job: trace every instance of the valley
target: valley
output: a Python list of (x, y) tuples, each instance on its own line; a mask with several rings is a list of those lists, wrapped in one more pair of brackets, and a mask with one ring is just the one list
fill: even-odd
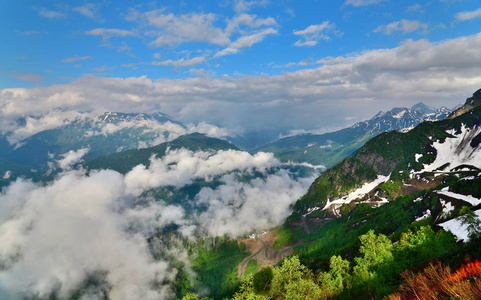
[[(453, 112), (447, 109), (433, 110), (419, 103), (410, 109), (397, 108), (340, 131), (318, 135), (300, 135), (279, 139), (249, 152), (241, 149), (225, 137), (221, 139), (196, 132), (162, 114), (130, 114), (108, 113), (91, 121), (74, 122), (63, 128), (37, 133), (17, 145), (3, 146), (2, 158), (6, 167), (2, 181), (4, 199), (15, 199), (15, 185), (31, 185), (24, 207), (12, 206), (7, 212), (15, 215), (14, 209), (27, 213), (34, 202), (33, 195), (49, 194), (51, 189), (65, 193), (94, 180), (99, 180), (97, 188), (78, 191), (79, 197), (87, 193), (96, 201), (101, 216), (110, 218), (129, 229), (116, 228), (114, 234), (123, 236), (125, 244), (135, 237), (142, 239), (155, 259), (155, 264), (170, 266), (165, 271), (173, 273), (158, 282), (172, 298), (197, 299), (195, 294), (216, 298), (274, 294), (274, 281), (267, 282), (263, 292), (250, 290), (245, 284), (254, 284), (258, 275), (273, 269), (279, 277), (285, 263), (298, 264), (299, 277), (309, 281), (307, 274), (331, 274), (335, 256), (345, 265), (343, 284), (332, 290), (331, 278), (323, 277), (312, 291), (321, 298), (344, 297), (348, 294), (378, 297), (396, 291), (396, 286), (401, 284), (400, 271), (386, 276), (389, 282), (377, 282), (384, 290), (372, 290), (366, 283), (377, 280), (357, 272), (360, 262), (359, 237), (389, 239), (393, 244), (388, 252), (401, 255), (395, 244), (410, 234), (429, 234), (436, 251), (406, 264), (405, 269), (424, 266), (431, 259), (439, 259), (456, 266), (464, 252), (475, 258), (479, 257), (468, 242), (468, 225), (458, 220), (467, 212), (478, 216), (481, 205), (481, 168), (479, 134), (481, 110), (479, 92), (466, 101), (471, 109), (462, 114), (464, 106)], [(83, 295), (90, 289), (108, 291), (102, 275), (78, 290), (60, 290), (58, 294)], [(51, 219), (54, 211), (63, 210), (62, 204), (45, 199), (51, 209), (30, 216), (30, 222)], [(87, 223), (97, 219), (85, 206), (78, 214)], [(36, 157), (22, 155), (27, 150), (41, 145)], [(24, 238), (36, 239), (46, 231), (23, 233)], [(57, 221), (68, 225), (66, 212)], [(99, 228), (109, 228), (109, 223), (99, 222)], [(66, 251), (79, 256), (76, 248)], [(453, 261), (447, 258), (447, 253), (453, 253)], [(6, 259), (7, 264), (15, 265), (15, 261)], [(108, 266), (103, 266), (110, 272), (116, 272)], [(24, 177), (31, 178), (33, 182), (24, 181)], [(452, 230), (454, 236), (442, 230)]]

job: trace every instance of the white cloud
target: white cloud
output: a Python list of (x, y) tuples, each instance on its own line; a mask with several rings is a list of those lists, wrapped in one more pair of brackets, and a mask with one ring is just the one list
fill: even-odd
[(348, 0), (343, 4), (347, 5), (351, 5), (355, 7), (372, 5), (375, 4), (377, 4), (383, 1), (384, 0)]
[(468, 11), (460, 12), (455, 15), (456, 20), (459, 21), (466, 21), (475, 19), (481, 17), (481, 8), (478, 9), (473, 11)]
[[(3, 123), (5, 131), (11, 131), (7, 137), (7, 140), (12, 144), (16, 144), (26, 138), (42, 131), (56, 128), (67, 125), (75, 121), (84, 119), (88, 115), (70, 110), (67, 111), (54, 109), (44, 114), (35, 117), (27, 116), (24, 119), (24, 125), (20, 127), (16, 124), (16, 119), (7, 120)], [(69, 93), (73, 98), (78, 96), (68, 92), (62, 96), (68, 96)], [(53, 95), (50, 99), (55, 99), (57, 95)]]
[(265, 6), (269, 4), (269, 0), (254, 0), (250, 1), (242, 0), (235, 0), (234, 5), (234, 10), (239, 13), (243, 12), (248, 11), (250, 10), (252, 6)]
[(82, 6), (74, 7), (72, 10), (81, 14), (91, 19), (98, 20), (102, 20), (99, 11), (99, 5), (97, 4), (98, 5), (91, 3), (86, 3)]
[(12, 172), (8, 170), (8, 171), (5, 172), (3, 178), (4, 179), (9, 179), (11, 176)]
[(48, 297), (55, 289), (58, 297), (67, 298), (71, 292), (81, 287), (88, 275), (103, 274), (107, 285), (102, 286), (108, 294), (110, 299), (164, 299), (173, 297), (171, 289), (164, 283), (172, 280), (176, 270), (171, 269), (168, 262), (161, 260), (154, 260), (149, 251), (146, 239), (141, 233), (128, 231), (129, 223), (119, 208), (125, 205), (122, 199), (125, 188), (121, 174), (111, 171), (92, 172), (89, 177), (77, 172), (64, 173), (60, 178), (43, 187), (21, 180), (16, 181), (0, 195), (0, 258), (5, 266), (0, 273), (1, 289), (0, 293), (8, 299), (18, 299), (31, 296)]
[(155, 61), (151, 63), (153, 64), (151, 65), (162, 66), (172, 66), (179, 67), (190, 66), (200, 64), (205, 62), (206, 61), (205, 57), (201, 56), (200, 56), (189, 59), (186, 59), (182, 58), (178, 60)]
[(320, 66), (272, 76), (210, 77), (206, 76), (176, 80), (162, 79), (154, 80), (146, 77), (116, 78), (104, 78), (87, 75), (67, 84), (33, 89), (0, 89), (0, 129), (11, 131), (18, 127), (14, 120), (24, 115), (44, 114), (55, 108), (68, 108), (99, 115), (107, 111), (136, 112), (161, 111), (184, 123), (198, 123), (204, 121), (229, 130), (241, 126), (246, 130), (269, 128), (279, 129), (279, 133), (295, 129), (337, 128), (351, 124), (344, 119), (350, 116), (358, 116), (360, 120), (371, 117), (380, 110), (387, 110), (393, 107), (410, 106), (420, 101), (432, 106), (443, 106), (451, 107), (469, 96), (481, 86), (481, 34), (430, 43), (427, 39), (415, 40), (408, 39), (395, 48), (367, 50), (363, 52), (316, 61)]
[(152, 158), (148, 168), (142, 165), (138, 165), (125, 175), (125, 179), (127, 190), (134, 195), (139, 195), (143, 192), (150, 189), (162, 186), (170, 186), (181, 187), (187, 185), (192, 184), (194, 179), (203, 179), (209, 181), (215, 176), (236, 170), (247, 171), (256, 170), (260, 172), (264, 172), (268, 169), (273, 167), (280, 166), (280, 162), (275, 158), (272, 153), (259, 153), (252, 155), (246, 152), (231, 150), (219, 151), (215, 153), (202, 151), (194, 152), (183, 149), (169, 151), (164, 157), (158, 159)]
[(83, 161), (82, 159), (90, 150), (90, 148), (83, 148), (76, 151), (72, 150), (68, 151), (68, 152), (61, 155), (63, 158), (59, 159), (57, 162), (61, 169), (65, 170), (69, 170), (71, 169), (73, 165), (77, 164)]
[(259, 18), (255, 15), (247, 14), (243, 13), (243, 14), (238, 15), (228, 21), (227, 25), (225, 29), (226, 34), (230, 36), (232, 34), (240, 29), (242, 25), (251, 28), (257, 28), (265, 26), (276, 26), (277, 22), (271, 17), (265, 18)]
[[(111, 170), (91, 171), (88, 175), (83, 171), (67, 171), (60, 174), (54, 181), (42, 186), (20, 179), (0, 192), (0, 261), (2, 262), (0, 296), (8, 299), (27, 298), (31, 296), (48, 297), (53, 290), (59, 298), (68, 298), (71, 292), (82, 287), (88, 277), (96, 275), (100, 286), (88, 291), (85, 297), (95, 299), (102, 289), (108, 294), (109, 299), (169, 299), (174, 297), (171, 285), (177, 272), (162, 256), (153, 257), (151, 250), (160, 253), (169, 251), (163, 244), (152, 241), (151, 248), (146, 240), (170, 224), (177, 224), (183, 234), (204, 233), (212, 236), (225, 233), (235, 236), (281, 224), (290, 211), (290, 205), (303, 195), (314, 178), (295, 180), (288, 171), (277, 169), (281, 164), (272, 154), (260, 153), (253, 155), (242, 151), (194, 152), (180, 149), (167, 152), (166, 156), (158, 159), (152, 158), (150, 167), (137, 166), (124, 176)], [(134, 198), (147, 189), (171, 185), (181, 187), (198, 179), (210, 180), (222, 175), (222, 184), (213, 189), (205, 187), (195, 198), (195, 207), (203, 207), (202, 211), (194, 211), (187, 216), (182, 207), (167, 204), (160, 199)], [(255, 170), (265, 175), (265, 179), (239, 180), (240, 176)], [(78, 160), (82, 151), (65, 155), (74, 161)], [(186, 253), (181, 251), (175, 255), (179, 259), (186, 259)], [(267, 174), (273, 167), (276, 172)]]
[(143, 14), (149, 24), (160, 30), (157, 34), (158, 38), (151, 43), (153, 46), (160, 47), (167, 45), (172, 45), (183, 42), (204, 42), (217, 45), (224, 45), (228, 43), (229, 39), (224, 33), (221, 28), (215, 26), (216, 15), (211, 13), (206, 14), (200, 13), (193, 13), (176, 16), (172, 13), (164, 14), (162, 10), (155, 10)]
[[(167, 13), (162, 9), (140, 13), (133, 10), (127, 20), (139, 22), (144, 31), (144, 35), (155, 38), (150, 43), (151, 46), (158, 47), (163, 47), (168, 46), (173, 47), (185, 43), (204, 43), (225, 48), (222, 50), (218, 50), (214, 57), (218, 57), (237, 53), (242, 49), (249, 47), (264, 40), (267, 35), (277, 34), (277, 30), (273, 28), (279, 24), (272, 17), (262, 18), (255, 15), (242, 12), (231, 18), (221, 18), (217, 15), (212, 13), (192, 13), (177, 15), (171, 13)], [(248, 2), (242, 1), (237, 4), (245, 7), (262, 3), (255, 1)], [(173, 63), (169, 59), (168, 63)]]
[(243, 36), (233, 42), (226, 48), (216, 53), (213, 57), (219, 57), (232, 54), (236, 54), (239, 50), (251, 47), (255, 44), (260, 42), (264, 40), (266, 36), (278, 33), (276, 29), (268, 28), (261, 31), (248, 35)]
[(83, 32), (87, 35), (100, 36), (102, 36), (102, 41), (106, 41), (112, 37), (121, 37), (134, 36), (138, 35), (135, 32), (128, 30), (112, 28), (97, 28), (92, 30)]
[(415, 5), (407, 6), (409, 7), (405, 10), (408, 12), (424, 12), (421, 10), (422, 8), (420, 4), (413, 4)]
[(135, 65), (131, 63), (127, 64), (123, 64), (120, 66), (128, 68), (136, 69), (139, 68)]
[(62, 62), (67, 63), (73, 63), (79, 61), (86, 60), (90, 60), (94, 59), (90, 56), (85, 56), (81, 57), (75, 57), (64, 59), (63, 58)]
[(196, 132), (200, 133), (205, 134), (210, 137), (221, 138), (219, 139), (224, 139), (228, 136), (234, 136), (237, 134), (234, 132), (229, 132), (227, 129), (223, 128), (204, 122), (201, 122), (196, 125), (194, 124), (189, 124), (188, 127), (188, 131), (191, 133)]
[(409, 20), (403, 19), (400, 21), (393, 22), (391, 23), (386, 25), (382, 25), (373, 30), (373, 32), (381, 32), (387, 35), (389, 35), (396, 31), (400, 31), (405, 34), (413, 32), (422, 29), (421, 33), (426, 33), (428, 29), (429, 25), (425, 23), (423, 23), (417, 20)]
[(203, 188), (196, 197), (196, 202), (200, 205), (204, 204), (209, 207), (197, 217), (201, 226), (210, 236), (218, 236), (226, 234), (233, 236), (241, 236), (253, 231), (259, 232), (282, 224), (291, 212), (289, 208), (297, 199), (303, 195), (314, 178), (302, 179), (296, 181), (292, 179), (287, 171), (281, 170), (263, 179), (258, 178), (247, 183), (239, 182), (233, 173), (222, 177), (223, 184), (214, 189), (208, 188)]
[(250, 35), (243, 36), (238, 39), (232, 43), (231, 42), (230, 47), (238, 49), (242, 49), (253, 46), (255, 44), (260, 42), (264, 40), (264, 38), (268, 35), (275, 34), (279, 33), (274, 29), (272, 28), (268, 28), (261, 31), (254, 33)]
[(298, 36), (302, 36), (303, 39), (297, 41), (294, 45), (297, 46), (306, 46), (311, 47), (317, 45), (319, 40), (328, 40), (331, 38), (325, 32), (329, 32), (335, 28), (334, 24), (333, 24), (328, 21), (325, 21), (320, 24), (310, 25), (306, 29), (302, 30), (294, 31), (293, 34)]
[(62, 12), (50, 10), (48, 10), (44, 8), (40, 8), (39, 11), (38, 10), (40, 16), (47, 18), (53, 19), (58, 18), (62, 18), (66, 16), (66, 14)]

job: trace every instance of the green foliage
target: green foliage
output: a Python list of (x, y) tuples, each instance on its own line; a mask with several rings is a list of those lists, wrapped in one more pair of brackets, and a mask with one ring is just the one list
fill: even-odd
[(256, 293), (260, 293), (265, 291), (269, 291), (270, 287), (270, 284), (273, 278), (273, 274), (272, 269), (271, 267), (267, 267), (262, 269), (254, 275), (253, 280), (253, 286), (254, 290)]
[(461, 224), (467, 225), (468, 235), (468, 236), (470, 240), (479, 239), (481, 236), (481, 221), (478, 217), (469, 207), (465, 206), (463, 206), (460, 212), (460, 216), (457, 218), (463, 223)]
[(225, 237), (215, 242), (211, 247), (207, 247), (197, 246), (192, 252), (192, 263), (194, 271), (198, 274), (198, 281), (203, 285), (209, 288), (209, 295), (218, 298), (232, 295), (240, 284), (240, 280), (237, 278), (238, 266), (242, 260), (251, 253), (245, 252), (245, 245), (234, 240), (230, 240)]
[(393, 196), (395, 195), (399, 195), (399, 191), (401, 186), (402, 186), (402, 182), (400, 181), (398, 181), (388, 180), (378, 188), (385, 192), (389, 195)]
[(184, 300), (212, 300), (211, 298), (207, 297), (200, 298), (197, 294), (191, 293), (190, 293), (186, 295), (181, 299)]

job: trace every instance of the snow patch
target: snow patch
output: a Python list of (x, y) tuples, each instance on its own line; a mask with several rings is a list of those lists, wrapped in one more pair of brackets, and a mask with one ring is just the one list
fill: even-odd
[(395, 115), (393, 115), (393, 118), (399, 119), (403, 117), (406, 112), (405, 110), (403, 111), (402, 111)]
[(379, 175), (376, 180), (366, 183), (361, 187), (355, 190), (349, 194), (341, 198), (331, 201), (328, 200), (325, 207), (322, 209), (324, 210), (328, 209), (331, 205), (340, 206), (345, 203), (349, 203), (359, 198), (361, 198), (371, 191), (379, 185), (385, 182), (390, 178), (390, 174), (386, 176)]
[(419, 162), (419, 159), (423, 157), (423, 154), (417, 154), (416, 152), (415, 157), (415, 161), (418, 162)]
[(481, 199), (476, 198), (470, 195), (466, 196), (466, 195), (459, 194), (445, 190), (447, 188), (443, 188), (443, 190), (439, 191), (437, 191), (437, 193), (443, 195), (453, 198), (461, 200), (469, 203), (474, 206), (481, 204)]
[(415, 221), (419, 221), (427, 218), (430, 216), (431, 216), (431, 212), (428, 208), (427, 210), (423, 212), (423, 215), (415, 219)]
[[(456, 219), (453, 219), (439, 224), (444, 230), (448, 231), (448, 230), (452, 232), (457, 238), (458, 242), (460, 240), (468, 241), (469, 240), (468, 235), (467, 224), (462, 224), (460, 220)], [(477, 216), (479, 218), (481, 218), (481, 210), (478, 210), (474, 212)]]
[(431, 165), (424, 165), (424, 171), (433, 171), (448, 163), (451, 169), (463, 164), (470, 165), (477, 167), (481, 167), (481, 151), (479, 151), (479, 146), (474, 148), (469, 145), (469, 142), (477, 135), (481, 132), (481, 127), (476, 126), (472, 129), (468, 128), (463, 124), (460, 133), (456, 135), (455, 129), (448, 130), (447, 133), (454, 136), (453, 138), (446, 138), (443, 144), (438, 141), (433, 143), (433, 146), (437, 151), (436, 159)]
[(445, 216), (449, 214), (453, 211), (454, 211), (455, 207), (450, 203), (452, 202), (445, 201), (441, 199), (440, 201), (442, 206), (442, 209), (443, 213)]
[(311, 208), (308, 208), (307, 213), (303, 214), (304, 217), (312, 213), (313, 212), (318, 210), (322, 208), (320, 207), (315, 207)]

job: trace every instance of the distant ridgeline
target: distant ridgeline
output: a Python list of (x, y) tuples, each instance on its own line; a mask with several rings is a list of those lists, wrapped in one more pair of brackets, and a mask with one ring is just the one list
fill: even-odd
[(323, 165), (328, 168), (333, 166), (348, 156), (354, 153), (358, 150), (371, 138), (382, 132), (394, 130), (400, 130), (412, 128), (425, 120), (441, 120), (448, 116), (452, 111), (444, 106), (438, 109), (432, 109), (422, 103), (418, 103), (409, 109), (407, 108), (395, 108), (387, 112), (380, 112), (371, 119), (366, 121), (359, 122), (352, 126), (338, 131), (321, 134), (310, 134), (298, 135), (279, 139), (257, 149), (257, 151), (272, 152), (283, 161), (306, 162), (316, 165)]

